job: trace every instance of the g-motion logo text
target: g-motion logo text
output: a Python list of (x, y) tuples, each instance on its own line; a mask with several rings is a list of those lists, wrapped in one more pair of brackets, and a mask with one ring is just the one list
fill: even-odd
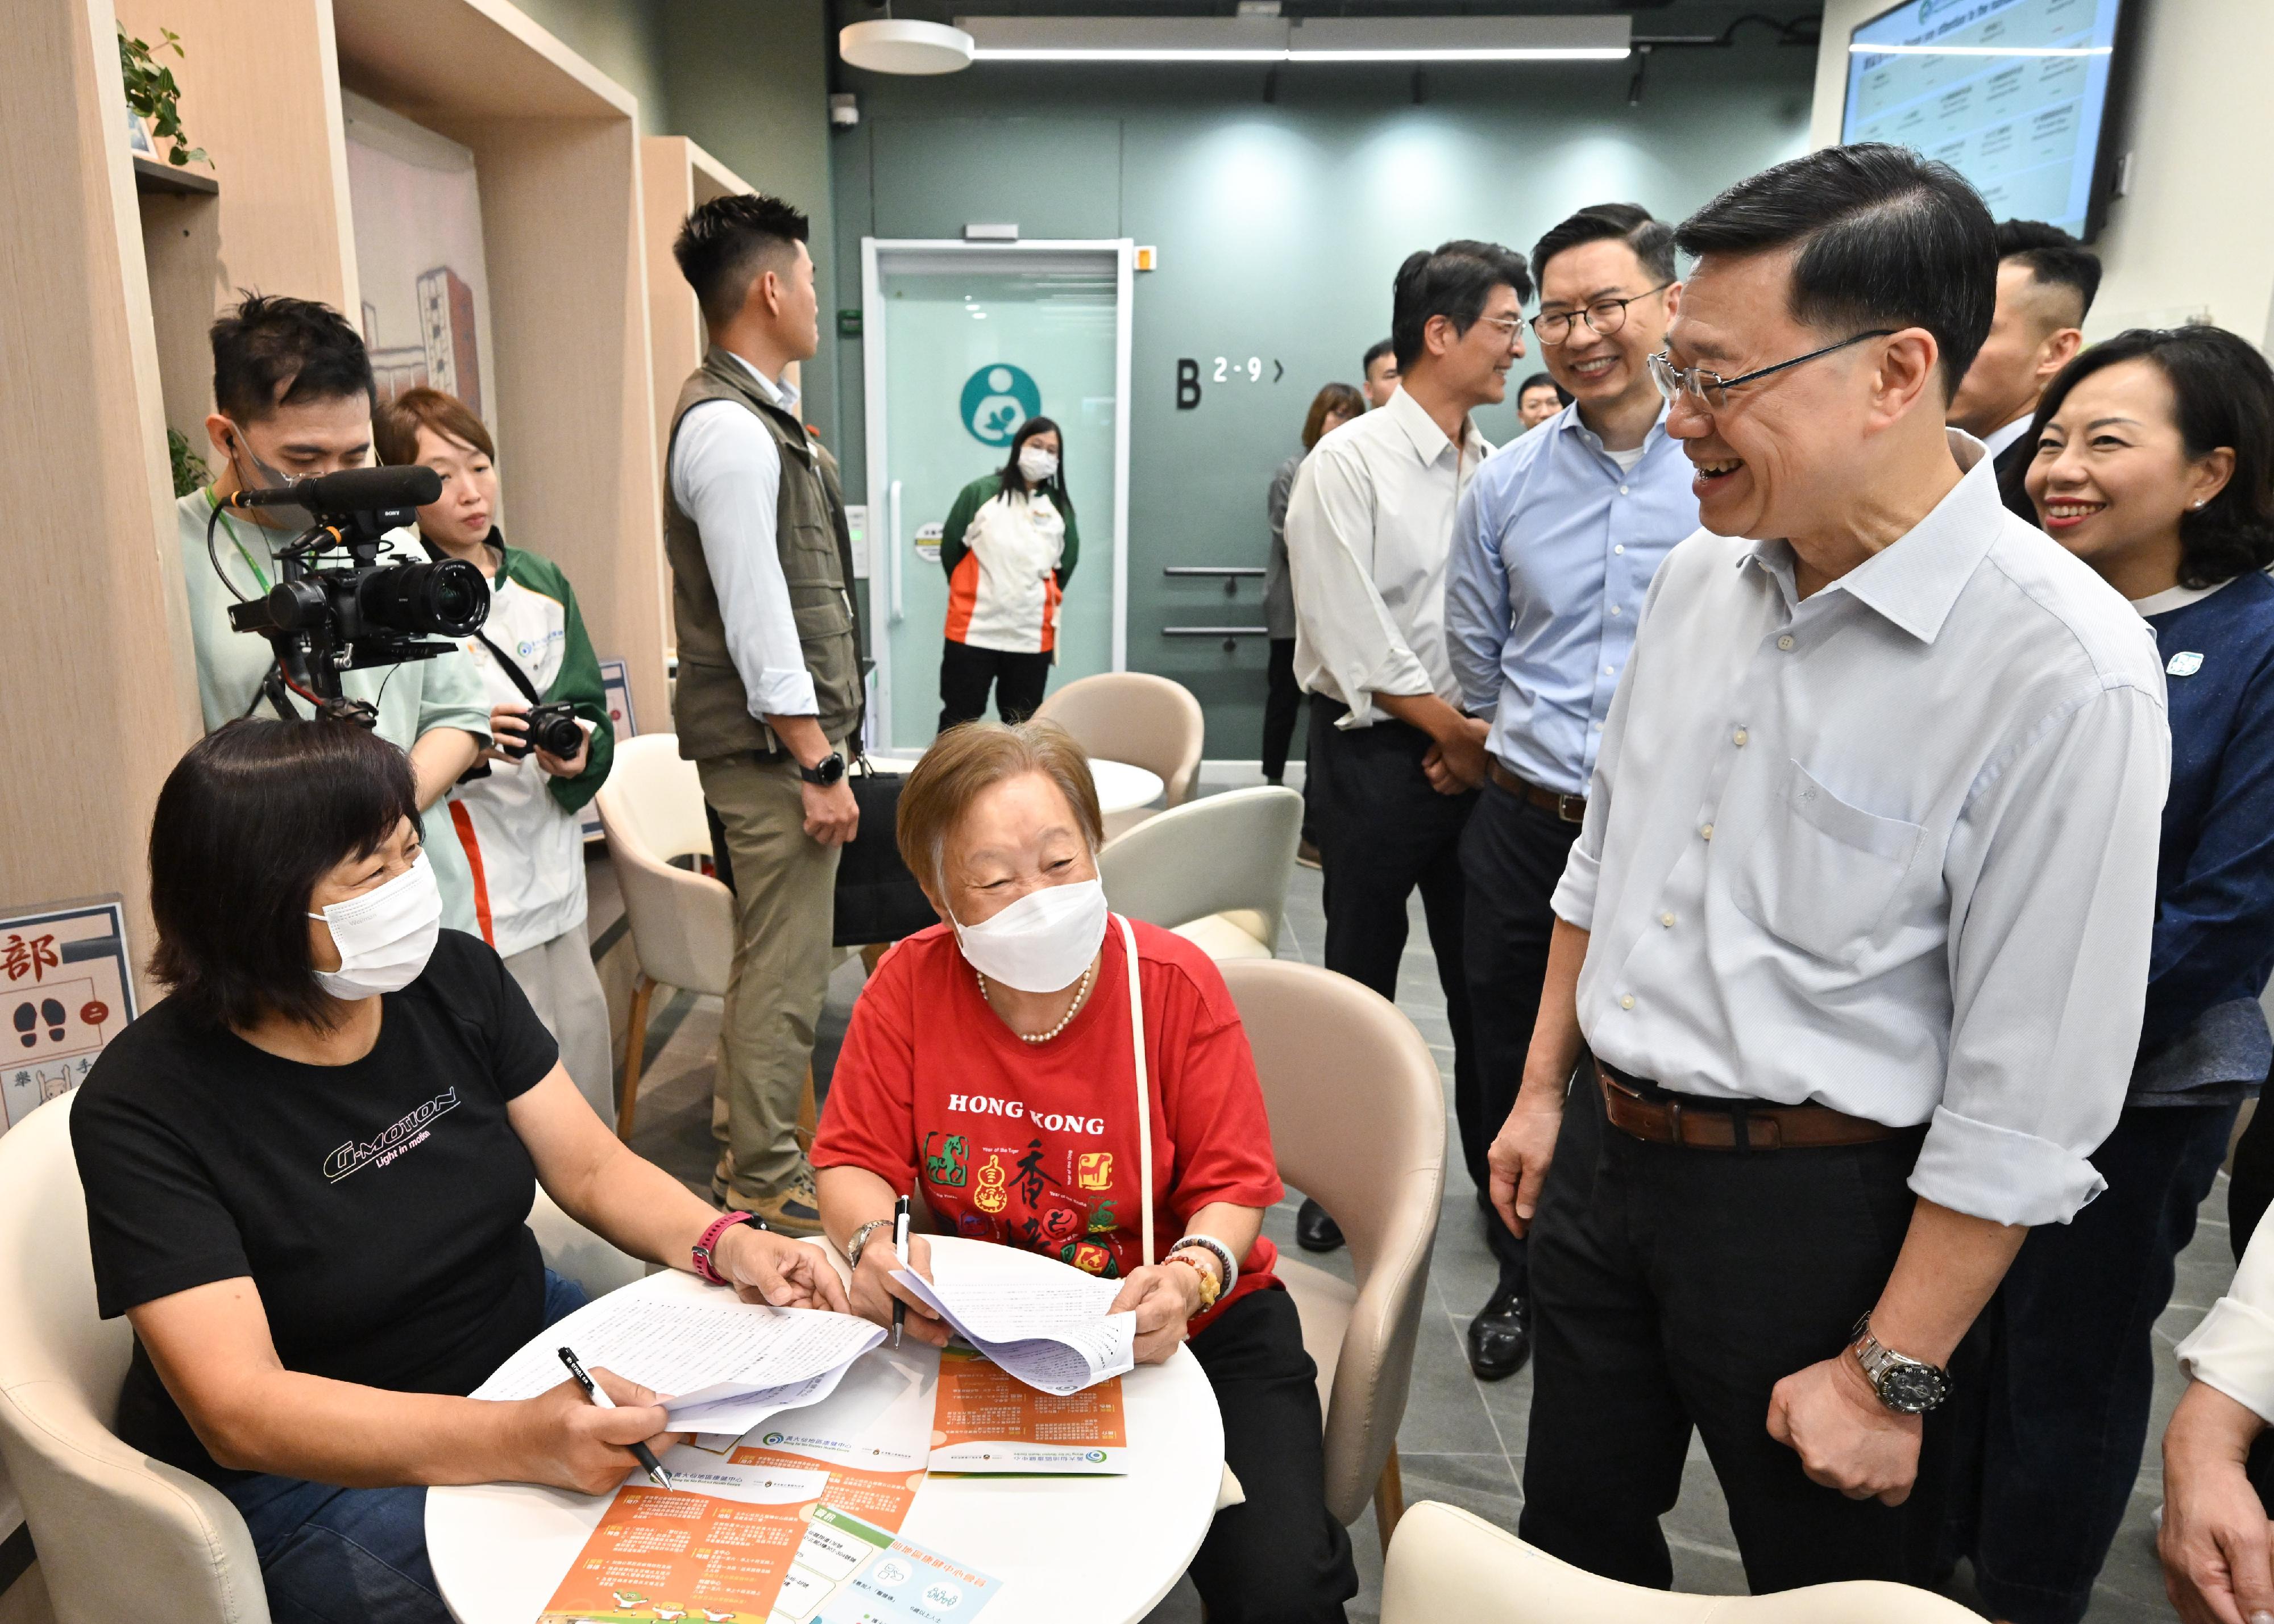
[(325, 1161), (323, 1170), (328, 1180), (335, 1183), (376, 1162), (382, 1164), (425, 1137), (427, 1130), (439, 1116), (456, 1109), (460, 1103), (454, 1086), (413, 1109), (369, 1140), (351, 1140), (333, 1151)]

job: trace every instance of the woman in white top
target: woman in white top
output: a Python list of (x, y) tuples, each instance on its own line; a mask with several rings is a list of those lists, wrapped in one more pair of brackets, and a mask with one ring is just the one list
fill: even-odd
[(1023, 720), (1039, 706), (1055, 656), (1059, 604), (1076, 564), (1080, 540), (1062, 466), (1062, 435), (1053, 420), (1037, 416), (1024, 422), (1013, 435), (1004, 467), (968, 484), (959, 495), (945, 524), (940, 555), (950, 586), (942, 664), (940, 732), (983, 715), (992, 687), (998, 714), (1006, 724)]

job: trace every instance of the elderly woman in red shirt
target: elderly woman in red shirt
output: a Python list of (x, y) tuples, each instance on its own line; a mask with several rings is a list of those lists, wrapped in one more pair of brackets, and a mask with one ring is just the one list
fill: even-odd
[[(937, 1223), (960, 1236), (1040, 1252), (1124, 1283), (1114, 1309), (1135, 1311), (1139, 1362), (1164, 1362), (1186, 1341), (1216, 1390), (1228, 1461), (1247, 1499), (1219, 1514), (1190, 1571), (1216, 1624), (1340, 1620), (1357, 1586), (1348, 1536), (1324, 1507), (1321, 1410), (1294, 1304), (1271, 1274), (1276, 1251), (1261, 1234), (1261, 1210), (1282, 1197), (1254, 1064), (1236, 1009), (1213, 962), (1181, 936), (1109, 914), (1094, 860), (1103, 834), (1096, 793), (1081, 748), (1051, 724), (970, 724), (943, 733), (911, 774), (899, 802), (898, 844), (944, 922), (903, 941), (884, 959), (855, 1006), (813, 1150), (824, 1229), (854, 1260), (853, 1312), (887, 1324), (896, 1298), (908, 1304), (907, 1334), (944, 1343), (947, 1328), (894, 1282), (891, 1222), (896, 1195), (918, 1186)], [(1150, 1134), (1152, 1244), (1142, 1236), (1137, 1053), (1141, 1044)], [(912, 1235), (907, 1267), (929, 1274), (928, 1244)]]

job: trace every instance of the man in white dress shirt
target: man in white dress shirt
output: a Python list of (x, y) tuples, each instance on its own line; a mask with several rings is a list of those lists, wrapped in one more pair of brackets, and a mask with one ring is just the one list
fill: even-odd
[[(1285, 535), (1297, 620), (1294, 667), (1299, 684), (1312, 695), (1306, 775), (1306, 826), (1321, 853), (1327, 925), (1324, 963), (1395, 1000), (1411, 894), (1420, 889), (1464, 1094), (1473, 1089), (1473, 1049), (1463, 960), (1463, 888), (1458, 843), (1485, 775), (1484, 722), (1466, 716), (1446, 643), (1445, 584), (1459, 496), (1491, 449), (1469, 419), (1473, 410), (1504, 399), (1508, 368), (1524, 354), (1522, 307), (1532, 283), (1524, 256), (1497, 244), (1456, 240), (1409, 256), (1394, 278), (1392, 344), (1400, 382), (1383, 405), (1321, 437), (1299, 470), (1286, 513)], [(1307, 1199), (1298, 1217), (1298, 1241), (1314, 1252), (1341, 1244), (1330, 1217)]]
[(1949, 403), (1946, 422), (1984, 442), (2008, 508), (2033, 525), (2037, 518), (2021, 480), (2036, 443), (2022, 444), (2044, 388), (2082, 346), (2082, 325), (2096, 296), (2102, 272), (2098, 258), (2060, 229), (2040, 222), (2008, 220), (1995, 228), (1999, 263), (1995, 313), (1989, 334)]
[[(1703, 526), (1661, 566), (1603, 733), (1583, 828), (1561, 883), (1542, 1008), (1517, 1103), (1491, 1152), (1495, 1201), (1529, 1236), (1536, 1348), (1522, 1535), (1566, 1560), (1639, 1584), (1671, 1582), (1659, 1516), (1675, 1502), (1692, 1427), (1704, 1437), (1755, 1590), (1858, 1577), (1922, 1577), (1940, 1515), (1943, 1369), (2034, 1224), (2066, 1221), (2100, 1188), (2089, 1156), (2118, 1117), (2140, 1030), (2169, 742), (2157, 653), (2136, 613), (2064, 549), (2003, 510), (1981, 442), (1944, 427), (1945, 403), (1990, 324), (1996, 259), (1990, 216), (1962, 178), (1899, 147), (1868, 145), (1823, 150), (1740, 182), (1676, 232), (1697, 262), (1655, 371), (1695, 474)], [(1567, 1091), (1584, 1041), (1597, 1064)]]
[(721, 1023), (720, 1150), (713, 1195), (794, 1235), (820, 1232), (812, 1173), (794, 1134), (832, 953), (834, 885), (840, 852), (858, 829), (858, 808), (845, 776), (845, 748), (858, 741), (864, 699), (847, 528), (833, 459), (806, 433), (782, 373), (817, 350), (817, 304), (804, 214), (776, 198), (736, 195), (712, 200), (688, 216), (674, 252), (703, 309), (712, 348), (679, 396), (666, 461), (666, 546), (674, 572), (679, 668), (674, 707), (681, 756), (697, 762), (705, 799), (718, 821), (736, 897), (736, 945)]

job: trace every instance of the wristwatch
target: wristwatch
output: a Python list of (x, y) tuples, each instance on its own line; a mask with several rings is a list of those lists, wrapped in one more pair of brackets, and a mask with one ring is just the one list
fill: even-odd
[(1951, 1380), (1946, 1370), (1884, 1347), (1871, 1333), (1868, 1312), (1858, 1322), (1851, 1336), (1850, 1349), (1882, 1404), (1899, 1414), (1923, 1414), (1939, 1407), (1950, 1395)]
[(848, 1265), (856, 1269), (870, 1237), (877, 1229), (891, 1227), (893, 1219), (878, 1219), (870, 1221), (858, 1228), (849, 1239), (846, 1251)]
[(844, 776), (847, 769), (843, 755), (834, 750), (814, 765), (809, 767), (800, 764), (800, 777), (807, 783), (826, 787), (838, 783)]
[(733, 1283), (716, 1267), (715, 1254), (719, 1241), (727, 1229), (739, 1224), (748, 1223), (761, 1230), (767, 1229), (764, 1222), (754, 1214), (742, 1211), (731, 1211), (722, 1215), (708, 1226), (692, 1249), (693, 1273), (712, 1285), (727, 1285)]

